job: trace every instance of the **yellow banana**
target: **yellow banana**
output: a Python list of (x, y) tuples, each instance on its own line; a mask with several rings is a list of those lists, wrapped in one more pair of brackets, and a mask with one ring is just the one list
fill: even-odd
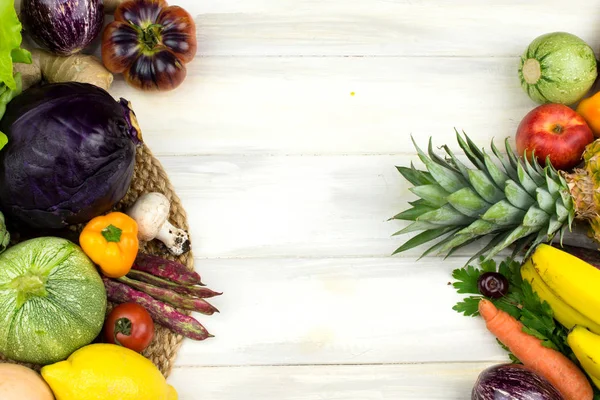
[(576, 357), (595, 385), (600, 389), (600, 336), (593, 333), (583, 327), (575, 326), (569, 334), (566, 341), (573, 351)]
[(555, 319), (564, 326), (569, 329), (573, 328), (576, 324), (585, 327), (600, 335), (600, 325), (583, 315), (578, 311), (563, 301), (561, 297), (552, 291), (544, 282), (533, 266), (531, 259), (528, 259), (521, 267), (521, 277), (529, 282), (534, 292), (538, 295), (541, 300), (546, 301), (553, 311)]
[(547, 286), (567, 304), (594, 322), (600, 325), (600, 270), (580, 259), (554, 247), (544, 244), (540, 244), (531, 256), (532, 265)]

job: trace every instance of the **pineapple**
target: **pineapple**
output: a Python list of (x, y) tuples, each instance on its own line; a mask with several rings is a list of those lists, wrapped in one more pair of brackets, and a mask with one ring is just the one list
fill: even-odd
[(569, 173), (558, 171), (548, 161), (543, 169), (536, 159), (530, 161), (517, 157), (506, 139), (506, 155), (502, 154), (492, 141), (491, 149), (499, 164), (495, 163), (490, 155), (476, 146), (465, 133), (464, 139), (457, 131), (458, 143), (474, 167), (469, 168), (460, 161), (447, 146), (442, 146), (447, 155), (444, 159), (433, 152), (431, 138), (427, 155), (414, 143), (419, 157), (428, 171), (421, 171), (413, 167), (397, 167), (400, 174), (414, 186), (409, 190), (421, 198), (410, 203), (412, 207), (396, 215), (393, 219), (414, 221), (395, 235), (422, 231), (399, 247), (393, 254), (399, 253), (441, 237), (442, 239), (425, 251), (421, 257), (429, 254), (450, 255), (459, 248), (487, 236), (491, 237), (487, 245), (472, 257), (470, 261), (480, 256), (489, 259), (507, 247), (514, 245), (513, 257), (527, 247), (531, 250), (538, 244), (551, 241), (558, 233), (562, 237), (566, 230), (571, 228), (574, 218), (589, 221), (593, 237), (600, 242), (600, 192), (597, 188), (600, 181), (600, 140), (589, 145), (584, 154), (585, 167)]

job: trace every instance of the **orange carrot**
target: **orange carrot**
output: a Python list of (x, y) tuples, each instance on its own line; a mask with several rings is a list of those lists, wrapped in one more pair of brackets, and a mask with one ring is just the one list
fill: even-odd
[(543, 346), (541, 340), (524, 332), (522, 324), (504, 311), (497, 309), (491, 301), (483, 299), (479, 302), (479, 311), (486, 323), (488, 330), (492, 333), (526, 366), (546, 378), (563, 396), (567, 400), (593, 400), (593, 390), (586, 376), (576, 365), (560, 352)]

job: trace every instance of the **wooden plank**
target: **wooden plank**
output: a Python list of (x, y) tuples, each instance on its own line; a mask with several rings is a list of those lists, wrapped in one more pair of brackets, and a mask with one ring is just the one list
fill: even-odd
[(445, 1), (433, 0), (243, 0), (216, 0), (210, 1), (178, 0), (177, 3), (187, 8), (197, 20), (200, 55), (237, 55), (252, 56), (261, 55), (346, 56), (350, 55), (455, 56), (518, 56), (536, 36), (552, 31), (566, 31), (579, 35), (597, 49), (600, 45), (600, 28), (596, 22), (597, 5), (589, 1), (536, 1), (503, 0), (492, 4), (476, 0)]
[(461, 298), (449, 284), (452, 269), (462, 266), (467, 259), (455, 258), (449, 260), (429, 259), (416, 263), (412, 260), (391, 258), (359, 258), (295, 259), (292, 254), (287, 259), (197, 259), (197, 269), (208, 286), (225, 294), (210, 301), (222, 312), (209, 317), (196, 316), (215, 337), (202, 342), (185, 340), (176, 362), (179, 366), (341, 364), (474, 361), (504, 361), (508, 358), (480, 319), (463, 317), (451, 308)]
[[(392, 237), (393, 233), (407, 225), (406, 221), (388, 221), (389, 218), (409, 207), (407, 202), (417, 198), (408, 190), (411, 185), (396, 171), (395, 165), (408, 166), (412, 162), (420, 166), (417, 157), (404, 155), (390, 156), (231, 156), (161, 157), (162, 161), (187, 211), (197, 257), (263, 258), (268, 257), (311, 257), (388, 256), (413, 234)], [(413, 262), (427, 247), (423, 246), (402, 254)], [(456, 255), (471, 255), (478, 246), (474, 245), (459, 251)]]
[(500, 144), (506, 136), (513, 136), (522, 117), (535, 105), (520, 88), (516, 70), (517, 58), (272, 58), (198, 58), (192, 63), (185, 85), (172, 92), (149, 95), (128, 87), (118, 77), (111, 91), (115, 97), (124, 97), (131, 101), (139, 119), (146, 141), (158, 155), (177, 154), (372, 154), (414, 153), (410, 135), (414, 135), (422, 146), (426, 146), (427, 137), (433, 136), (437, 146), (447, 143), (456, 149), (454, 127), (475, 136), (480, 146), (487, 146), (495, 136)]
[(194, 400), (207, 398), (213, 400), (268, 399), (295, 400), (440, 400), (462, 400), (470, 398), (471, 390), (480, 372), (493, 364), (487, 363), (459, 363), (453, 364), (377, 365), (332, 366), (256, 367), (192, 368), (175, 368), (168, 382), (178, 390), (180, 400)]

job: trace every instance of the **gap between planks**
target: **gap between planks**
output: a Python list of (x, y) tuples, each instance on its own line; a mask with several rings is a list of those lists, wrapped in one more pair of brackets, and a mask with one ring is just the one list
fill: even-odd
[(311, 363), (303, 364), (299, 363), (293, 364), (242, 364), (220, 365), (175, 365), (173, 369), (199, 369), (212, 368), (216, 369), (223, 368), (273, 368), (271, 367), (284, 368), (311, 367), (351, 367), (374, 366), (417, 366), (440, 365), (448, 366), (478, 364), (495, 364), (502, 363), (497, 360), (463, 361), (457, 360), (459, 361), (435, 361), (413, 362), (403, 362), (359, 363), (327, 363), (319, 364)]

